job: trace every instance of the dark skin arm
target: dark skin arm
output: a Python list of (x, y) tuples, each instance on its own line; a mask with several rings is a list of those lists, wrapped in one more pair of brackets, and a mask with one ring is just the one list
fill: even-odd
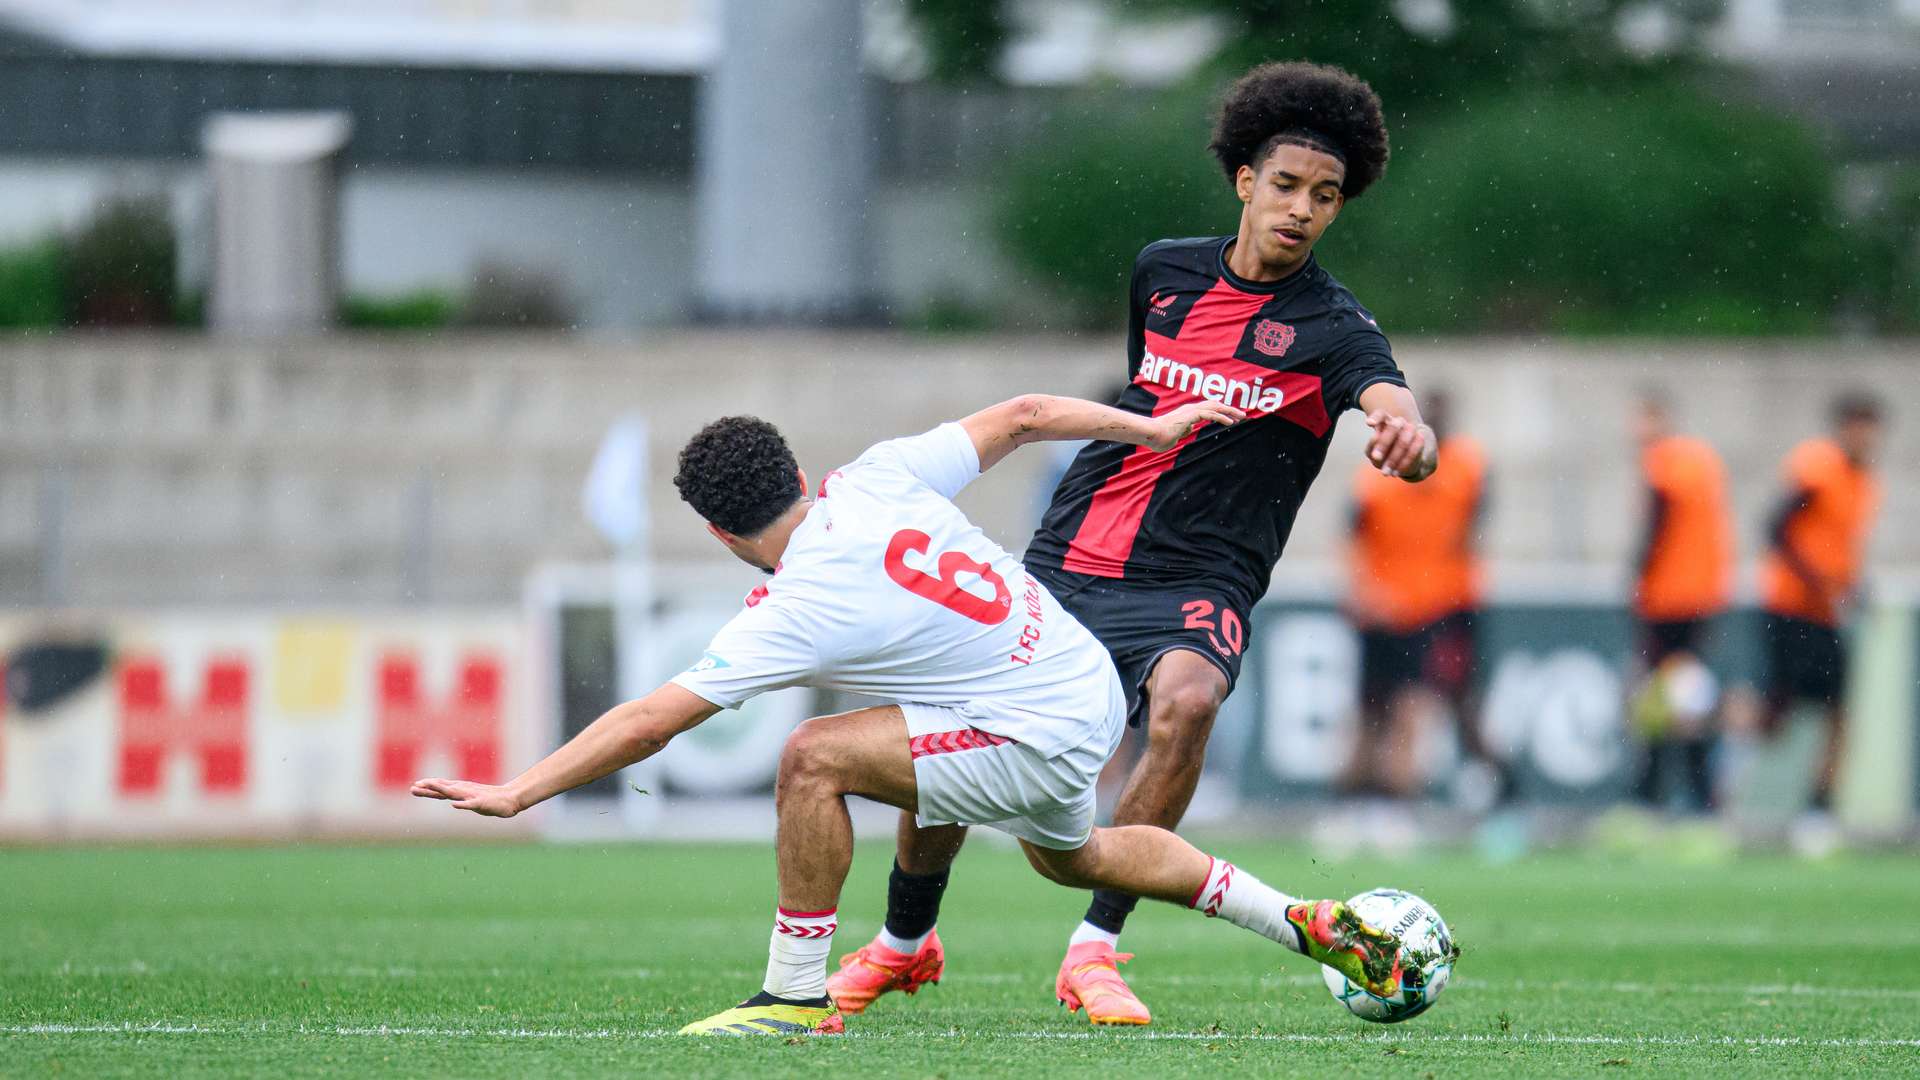
[(1670, 502), (1663, 492), (1655, 488), (1648, 488), (1648, 506), (1645, 519), (1645, 525), (1637, 561), (1637, 577), (1644, 579), (1652, 560), (1657, 541), (1665, 526), (1670, 510)]
[(1833, 595), (1833, 589), (1801, 556), (1789, 542), (1789, 526), (1795, 517), (1809, 508), (1813, 498), (1812, 491), (1802, 488), (1791, 492), (1781, 500), (1770, 520), (1769, 537), (1785, 566), (1817, 597), (1831, 610), (1839, 598)]

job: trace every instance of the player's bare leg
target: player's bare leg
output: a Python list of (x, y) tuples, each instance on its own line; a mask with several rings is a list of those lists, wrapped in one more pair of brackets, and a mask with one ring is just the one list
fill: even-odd
[(917, 789), (903, 713), (897, 706), (881, 706), (806, 721), (791, 733), (781, 758), (776, 788), (778, 874), (781, 906), (811, 910), (835, 907), (851, 861), (854, 838), (844, 796), (853, 793), (908, 810), (917, 805)]
[(1844, 837), (1832, 814), (1832, 796), (1839, 768), (1845, 752), (1846, 733), (1844, 705), (1837, 703), (1818, 705), (1806, 701), (1803, 714), (1818, 716), (1822, 726), (1822, 744), (1811, 787), (1809, 803), (1790, 828), (1788, 839), (1794, 850), (1805, 856), (1820, 858), (1830, 855), (1842, 846)]
[(1422, 765), (1417, 753), (1421, 732), (1439, 712), (1442, 700), (1435, 692), (1423, 685), (1413, 684), (1400, 689), (1390, 703), (1387, 736), (1376, 749), (1377, 774), (1389, 794), (1401, 798), (1409, 798), (1418, 795), (1423, 784)]
[(1830, 810), (1831, 796), (1845, 751), (1846, 737), (1846, 713), (1843, 705), (1835, 704), (1828, 709), (1824, 746), (1813, 790), (1814, 809), (1823, 812)]
[[(1148, 825), (1170, 830), (1180, 823), (1197, 787), (1213, 722), (1230, 688), (1220, 668), (1190, 649), (1174, 649), (1160, 658), (1147, 678), (1148, 716), (1145, 748), (1128, 779), (1112, 815), (1115, 826)], [(1098, 884), (1084, 921), (1074, 930), (1055, 985), (1064, 1000), (1070, 995), (1086, 1004), (1089, 1018), (1094, 1023), (1143, 1024), (1150, 1021), (1150, 1013), (1118, 974), (1117, 965), (1132, 957), (1116, 951), (1119, 935), (1140, 894)]]
[(1116, 805), (1113, 816), (1114, 824), (1149, 824), (1172, 830), (1181, 821), (1198, 785), (1211, 728), (1228, 692), (1227, 679), (1218, 667), (1191, 649), (1174, 649), (1158, 660), (1147, 680), (1148, 716), (1146, 747), (1132, 771)]
[(896, 861), (890, 876), (886, 922), (873, 940), (839, 959), (839, 968), (827, 980), (828, 992), (844, 1014), (862, 1013), (878, 997), (893, 990), (915, 995), (922, 985), (939, 982), (944, 970), (944, 949), (935, 928), (940, 904), (948, 881), (949, 869), (966, 836), (965, 825), (918, 826), (915, 813), (903, 811), (898, 819)]
[[(1341, 901), (1303, 901), (1279, 892), (1228, 862), (1206, 855), (1170, 831), (1150, 826), (1122, 826), (1094, 829), (1087, 843), (1075, 850), (1054, 850), (1023, 841), (1022, 846), (1034, 868), (1050, 879), (1072, 887), (1112, 889), (1185, 906), (1227, 920), (1328, 965), (1383, 996), (1397, 992), (1402, 969), (1399, 943), (1391, 934), (1366, 924)], [(1056, 990), (1068, 1008), (1086, 1007), (1092, 1018), (1102, 998), (1125, 991), (1109, 964), (1102, 969), (1061, 973)], [(1125, 1019), (1125, 1013), (1105, 1023), (1145, 1023), (1147, 1019)]]
[(1383, 698), (1375, 693), (1376, 687), (1362, 685), (1358, 736), (1353, 742), (1348, 759), (1335, 784), (1336, 791), (1341, 795), (1364, 796), (1379, 790), (1383, 785), (1381, 763), (1378, 759), (1379, 748), (1384, 744), (1391, 729), (1393, 694)]
[(902, 811), (897, 825), (896, 840), (896, 862), (903, 870), (916, 875), (934, 874), (948, 869), (956, 857), (966, 837), (968, 826), (958, 825), (919, 826), (914, 812)]
[(782, 754), (776, 788), (779, 898), (763, 991), (741, 1005), (681, 1029), (688, 1034), (778, 1034), (841, 1030), (841, 1019), (826, 990), (826, 967), (837, 919), (837, 904), (852, 858), (853, 834), (844, 796), (855, 793), (908, 810), (917, 806), (917, 789), (904, 717), (897, 706), (882, 706), (808, 721), (793, 731)]

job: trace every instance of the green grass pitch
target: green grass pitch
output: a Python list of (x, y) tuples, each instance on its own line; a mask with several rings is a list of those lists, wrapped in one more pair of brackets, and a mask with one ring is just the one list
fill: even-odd
[[(773, 900), (769, 844), (688, 845), (64, 849), (0, 851), (0, 1075), (532, 1075), (1161, 1076), (1803, 1075), (1811, 1072), (1920, 1073), (1920, 862), (1907, 853), (1806, 863), (1768, 857), (1697, 867), (1551, 853), (1499, 868), (1459, 855), (1328, 863), (1258, 842), (1226, 839), (1207, 845), (1281, 888), (1307, 896), (1343, 896), (1383, 883), (1422, 892), (1448, 917), (1466, 951), (1447, 995), (1430, 1013), (1398, 1028), (1367, 1026), (1334, 1005), (1310, 963), (1231, 926), (1176, 909), (1143, 905), (1124, 942), (1140, 956), (1125, 969), (1157, 1017), (1152, 1028), (1096, 1031), (1052, 1001), (1054, 968), (1084, 897), (1042, 881), (1005, 845), (975, 842), (959, 862), (941, 926), (950, 958), (945, 982), (913, 998), (887, 997), (841, 1037), (693, 1041), (669, 1033), (758, 989)], [(887, 849), (863, 845), (845, 898), (836, 956), (873, 933), (882, 911)]]

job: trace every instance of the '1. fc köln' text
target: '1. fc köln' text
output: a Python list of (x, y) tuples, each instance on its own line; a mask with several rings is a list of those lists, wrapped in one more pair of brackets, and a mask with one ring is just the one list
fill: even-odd
[(1029, 574), (1023, 596), (1023, 601), (1028, 620), (1019, 637), (1015, 651), (1010, 656), (1010, 660), (1024, 665), (1030, 664), (1040, 639), (1044, 617), (1040, 596), (1040, 587), (1036, 580)]

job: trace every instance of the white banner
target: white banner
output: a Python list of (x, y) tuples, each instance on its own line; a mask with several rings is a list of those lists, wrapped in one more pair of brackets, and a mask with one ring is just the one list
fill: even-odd
[(342, 835), (393, 836), (479, 831), (496, 837), (524, 832), (524, 822), (488, 822), (407, 796), (409, 782), (420, 775), (451, 775), (493, 781), (519, 767), (552, 739), (527, 706), (523, 629), (517, 613), (355, 617), (204, 614), (0, 616), (0, 656), (8, 691), (0, 697), (0, 839), (148, 836)]

